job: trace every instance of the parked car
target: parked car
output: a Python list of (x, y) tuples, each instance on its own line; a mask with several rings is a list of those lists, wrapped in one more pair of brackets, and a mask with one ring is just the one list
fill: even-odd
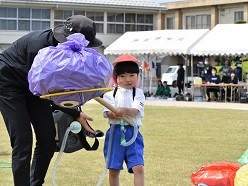
[[(167, 70), (166, 69), (165, 73), (162, 74), (162, 79), (161, 77), (162, 82), (165, 81), (167, 81), (167, 85), (174, 87), (177, 87), (177, 72), (179, 68), (178, 64), (177, 66), (169, 66)], [(193, 83), (195, 79), (196, 78), (198, 77), (193, 77), (193, 79), (190, 77), (188, 77), (188, 85), (190, 85), (192, 81)], [(185, 66), (182, 67), (185, 69)]]

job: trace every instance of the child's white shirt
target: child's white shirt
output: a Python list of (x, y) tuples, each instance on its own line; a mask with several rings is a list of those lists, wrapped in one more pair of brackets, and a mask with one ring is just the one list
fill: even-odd
[[(133, 89), (127, 89), (120, 87), (119, 86), (114, 99), (113, 94), (114, 90), (106, 93), (104, 94), (103, 99), (107, 102), (112, 106), (116, 108), (121, 107), (130, 108), (134, 108), (138, 110), (140, 112), (134, 117), (128, 117), (135, 123), (137, 123), (137, 126), (141, 126), (142, 125), (141, 118), (144, 117), (144, 104), (145, 98), (144, 94), (142, 90), (138, 88), (135, 88), (136, 91), (134, 99), (133, 98)], [(114, 119), (108, 119), (109, 124), (120, 124), (120, 120)], [(105, 107), (103, 107), (103, 114), (105, 118), (107, 118), (106, 113), (106, 112), (110, 110)]]

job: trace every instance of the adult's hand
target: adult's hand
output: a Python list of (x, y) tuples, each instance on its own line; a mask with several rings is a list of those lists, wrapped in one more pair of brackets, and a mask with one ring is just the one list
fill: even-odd
[(82, 125), (83, 128), (84, 126), (85, 130), (93, 134), (95, 134), (95, 131), (91, 129), (87, 123), (86, 124), (86, 120), (93, 121), (93, 118), (87, 115), (82, 112), (80, 112), (80, 115), (78, 119), (77, 118), (78, 122)]

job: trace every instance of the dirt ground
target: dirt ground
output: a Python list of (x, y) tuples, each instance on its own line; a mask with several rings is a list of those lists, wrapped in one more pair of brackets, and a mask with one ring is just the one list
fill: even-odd
[[(220, 102), (196, 102), (188, 101), (190, 102), (184, 101), (174, 101), (156, 100), (146, 100), (145, 103), (145, 105), (156, 106), (169, 106), (186, 107), (203, 108), (222, 109), (229, 109), (244, 110), (248, 110), (248, 103), (232, 103), (226, 102), (228, 103)], [(90, 100), (89, 103), (98, 103), (94, 100)]]
[(190, 102), (182, 101), (169, 101), (151, 100), (146, 100), (144, 105), (164, 106), (170, 106), (187, 107), (204, 108), (222, 109), (233, 109), (244, 110), (248, 110), (248, 104), (246, 103), (236, 103), (212, 102), (194, 102), (188, 101)]

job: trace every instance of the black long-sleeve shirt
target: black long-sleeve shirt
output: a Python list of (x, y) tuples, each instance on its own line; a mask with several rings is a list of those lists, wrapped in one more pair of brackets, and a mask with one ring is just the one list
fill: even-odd
[[(50, 46), (57, 46), (58, 42), (54, 38), (52, 30), (48, 29), (49, 30), (38, 31), (32, 32), (22, 37), (14, 42), (10, 47), (3, 51), (0, 55), (0, 90), (5, 92), (10, 91), (20, 90), (25, 91), (29, 91), (28, 78), (28, 73), (33, 63), (35, 57), (40, 49)], [(53, 104), (53, 107), (67, 113), (68, 114), (75, 118), (78, 118), (80, 114), (80, 111), (76, 109), (63, 108)]]

